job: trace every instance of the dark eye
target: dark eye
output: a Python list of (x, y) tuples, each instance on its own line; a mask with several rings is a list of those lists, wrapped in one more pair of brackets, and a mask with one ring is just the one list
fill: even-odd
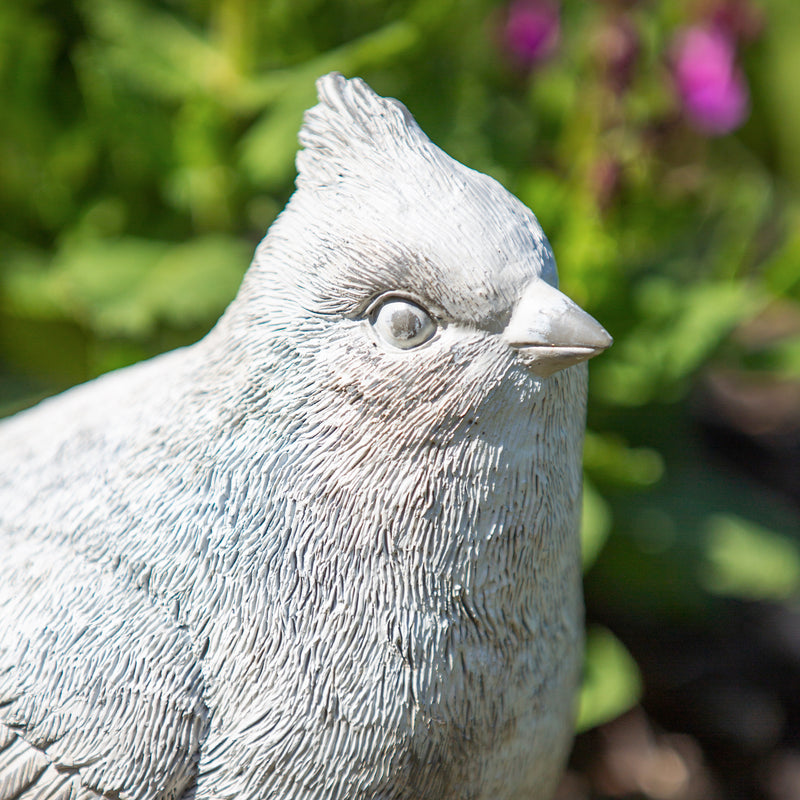
[(402, 349), (411, 349), (424, 343), (430, 339), (436, 331), (436, 324), (427, 312), (417, 304), (405, 299), (394, 297), (384, 301), (376, 308), (371, 317), (373, 327), (380, 337), (393, 346)]

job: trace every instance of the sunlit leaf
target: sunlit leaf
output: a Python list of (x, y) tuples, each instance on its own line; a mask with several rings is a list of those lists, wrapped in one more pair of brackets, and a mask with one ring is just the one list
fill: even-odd
[[(241, 140), (241, 167), (255, 184), (268, 187), (281, 183), (293, 174), (294, 158), (297, 148), (297, 134), (304, 110), (315, 102), (314, 79), (332, 69), (355, 75), (365, 67), (386, 62), (412, 46), (417, 41), (417, 30), (408, 23), (393, 23), (385, 27), (333, 51), (323, 54), (313, 61), (284, 74), (284, 90), (277, 101), (266, 110)], [(272, 78), (266, 77), (268, 92), (272, 94)], [(258, 89), (251, 87), (253, 98), (258, 94)]]
[(587, 570), (594, 561), (602, 548), (610, 532), (612, 519), (610, 508), (599, 493), (586, 478), (584, 478), (581, 535), (583, 570)]
[(715, 283), (701, 282), (687, 286), (665, 277), (658, 277), (643, 282), (637, 289), (637, 300), (641, 322), (593, 368), (593, 386), (607, 401), (624, 406), (642, 405), (657, 399), (676, 400), (686, 391), (686, 381), (713, 352), (737, 324), (753, 315), (763, 304), (763, 296), (744, 283), (729, 281)]
[(709, 520), (705, 542), (707, 563), (702, 567), (701, 580), (708, 590), (716, 594), (756, 599), (782, 600), (797, 594), (800, 589), (800, 542), (766, 529), (736, 515), (715, 515)]
[(664, 468), (663, 460), (657, 451), (650, 448), (631, 448), (618, 436), (603, 434), (587, 430), (584, 443), (584, 466), (591, 474), (599, 476), (604, 480), (617, 484), (635, 487), (646, 487), (654, 484), (661, 478)]
[(250, 260), (252, 248), (248, 243), (222, 236), (206, 236), (185, 244), (176, 245), (158, 241), (136, 239), (96, 240), (81, 241), (65, 248), (49, 270), (22, 270), (8, 276), (5, 287), (9, 305), (17, 312), (47, 318), (75, 319), (102, 336), (124, 336), (140, 337), (148, 334), (157, 322), (167, 320), (179, 326), (202, 322), (220, 313), (232, 298)]
[(579, 708), (576, 726), (579, 732), (611, 720), (633, 707), (640, 700), (642, 685), (639, 670), (634, 660), (626, 648), (607, 628), (593, 625), (587, 632), (584, 674), (579, 700)]

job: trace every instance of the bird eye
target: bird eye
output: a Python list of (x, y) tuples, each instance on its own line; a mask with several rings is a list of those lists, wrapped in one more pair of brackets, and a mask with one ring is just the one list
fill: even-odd
[(381, 303), (373, 312), (371, 316), (371, 323), (376, 332), (388, 343), (400, 349), (410, 349), (418, 346), (428, 341), (436, 331), (436, 324), (427, 312), (417, 304), (402, 298), (392, 297)]

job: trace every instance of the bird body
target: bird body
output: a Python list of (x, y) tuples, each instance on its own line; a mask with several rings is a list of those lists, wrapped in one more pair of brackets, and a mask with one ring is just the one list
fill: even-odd
[(159, 800), (361, 798), (377, 800), (526, 798), (552, 795), (569, 745), (583, 631), (578, 533), (587, 358), (611, 344), (604, 330), (557, 290), (553, 255), (533, 215), (493, 180), (461, 166), (429, 142), (401, 103), (376, 96), (363, 82), (332, 74), (319, 80), (320, 103), (308, 112), (301, 134), (297, 191), (256, 252), (239, 294), (212, 332), (198, 343), (74, 388), (0, 424), (0, 800), (67, 797)]

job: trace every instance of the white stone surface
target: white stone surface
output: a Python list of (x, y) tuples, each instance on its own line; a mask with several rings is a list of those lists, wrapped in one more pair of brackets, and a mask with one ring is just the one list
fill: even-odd
[(332, 74), (319, 80), (320, 103), (308, 112), (300, 137), (298, 189), (258, 249), (239, 294), (211, 334), (195, 345), (97, 379), (0, 424), (0, 798), (91, 798), (473, 800), (550, 797), (571, 741), (573, 691), (578, 680), (582, 627), (578, 529), (587, 359), (611, 343), (600, 326), (557, 291), (554, 256), (533, 214), (493, 180), (452, 160), (428, 140), (401, 103), (376, 96), (363, 82)]

